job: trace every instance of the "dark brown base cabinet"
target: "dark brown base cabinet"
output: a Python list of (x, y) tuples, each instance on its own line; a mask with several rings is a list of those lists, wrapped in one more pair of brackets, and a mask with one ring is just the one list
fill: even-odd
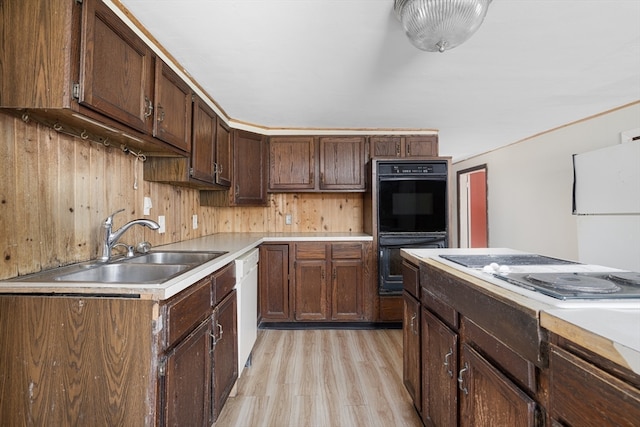
[[(498, 336), (485, 330), (430, 289), (430, 281), (443, 280), (441, 289), (448, 289), (453, 277), (426, 274), (420, 269), (420, 300), (416, 299), (407, 288), (417, 281), (418, 267), (405, 262), (403, 266), (403, 277), (405, 284), (405, 321), (403, 328), (407, 343), (404, 350), (413, 354), (404, 354), (405, 370), (405, 383), (426, 426), (538, 426), (543, 418), (541, 410), (535, 399), (537, 389), (530, 381), (535, 375), (535, 366), (505, 345)], [(415, 334), (420, 337), (419, 344), (411, 343)], [(420, 380), (413, 379), (419, 374)], [(416, 322), (413, 317), (421, 320)]]
[[(563, 338), (544, 331), (526, 309), (495, 299), (461, 278), (427, 264), (418, 267), (405, 261), (402, 268), (405, 283), (404, 360), (404, 382), (426, 426), (610, 426), (637, 426), (640, 419), (640, 376)], [(420, 346), (415, 345), (416, 289), (413, 285), (420, 270)], [(418, 374), (422, 381), (414, 380)]]
[(210, 426), (215, 420), (237, 378), (237, 339), (236, 318), (235, 265), (231, 263), (214, 274), (203, 279), (168, 300), (158, 301), (131, 295), (71, 295), (67, 296), (13, 295), (0, 295), (0, 425), (117, 425), (158, 426), (173, 425)]
[(287, 244), (263, 244), (260, 249), (260, 273), (259, 296), (260, 316), (261, 322), (330, 321), (372, 321), (373, 295), (371, 275), (371, 242), (295, 242)]
[(549, 411), (551, 425), (566, 426), (638, 426), (640, 422), (640, 375), (629, 372), (624, 373), (616, 366), (609, 366), (610, 371), (605, 370), (588, 360), (590, 355), (579, 356), (556, 345), (551, 345), (550, 349), (549, 372), (550, 370)]

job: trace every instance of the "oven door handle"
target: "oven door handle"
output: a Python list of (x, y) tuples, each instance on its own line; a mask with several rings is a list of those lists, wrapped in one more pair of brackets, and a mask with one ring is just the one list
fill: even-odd
[(423, 241), (413, 242), (408, 243), (388, 244), (378, 244), (381, 246), (388, 248), (401, 248), (420, 247), (427, 244), (432, 244), (446, 241), (446, 237), (442, 237), (440, 238), (428, 239)]

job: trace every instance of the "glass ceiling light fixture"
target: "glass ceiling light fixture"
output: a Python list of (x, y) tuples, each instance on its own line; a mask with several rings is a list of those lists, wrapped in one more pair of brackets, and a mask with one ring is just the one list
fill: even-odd
[(422, 50), (433, 52), (443, 52), (461, 44), (471, 37), (478, 29), (484, 20), (491, 0), (394, 0), (394, 10), (412, 44)]

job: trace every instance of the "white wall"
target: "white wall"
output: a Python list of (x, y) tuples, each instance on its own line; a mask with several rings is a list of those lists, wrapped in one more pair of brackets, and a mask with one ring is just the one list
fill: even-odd
[[(577, 220), (572, 213), (572, 192), (573, 178), (572, 155), (620, 143), (620, 132), (640, 127), (640, 101), (632, 105), (596, 116), (466, 160), (452, 164), (454, 176), (459, 171), (483, 164), (487, 164), (488, 236), (490, 247), (505, 247), (578, 261)], [(452, 230), (457, 230), (457, 215)], [(457, 234), (451, 242), (457, 243)], [(456, 200), (453, 212), (457, 212)]]

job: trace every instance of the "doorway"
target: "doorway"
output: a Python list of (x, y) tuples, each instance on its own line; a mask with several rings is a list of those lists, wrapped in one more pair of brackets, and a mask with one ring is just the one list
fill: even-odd
[(487, 169), (486, 165), (482, 165), (457, 172), (458, 177), (457, 181), (458, 193), (458, 226), (459, 248), (477, 248), (488, 247), (488, 227), (487, 204)]

